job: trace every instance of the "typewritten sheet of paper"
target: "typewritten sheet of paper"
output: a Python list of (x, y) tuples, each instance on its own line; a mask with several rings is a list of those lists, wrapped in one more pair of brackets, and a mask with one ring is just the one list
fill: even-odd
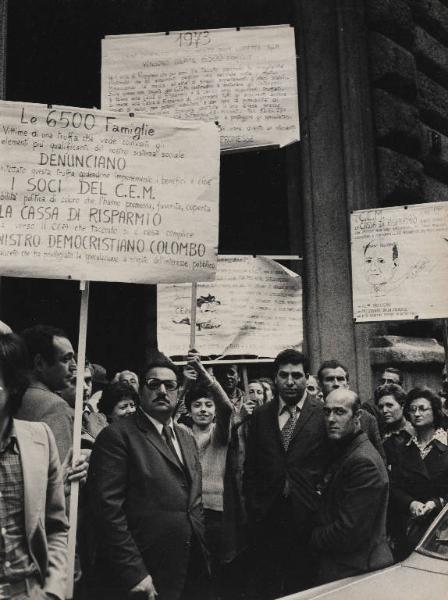
[(0, 271), (3, 275), (90, 280), (150, 283), (204, 280), (215, 277), (217, 255), (219, 207), (219, 133), (215, 124), (151, 117), (142, 115), (130, 116), (69, 107), (49, 107), (40, 104), (0, 102)]
[(228, 29), (193, 31), (106, 37), (102, 42), (102, 109), (129, 112), (138, 111), (184, 119), (194, 119), (220, 122), (222, 148), (239, 148), (270, 145), (285, 145), (300, 139), (299, 124), (294, 28), (284, 25), (236, 30)]
[(448, 202), (433, 203), (356, 211), (351, 216), (353, 296), (354, 318), (358, 321), (376, 321), (442, 318), (448, 318)]

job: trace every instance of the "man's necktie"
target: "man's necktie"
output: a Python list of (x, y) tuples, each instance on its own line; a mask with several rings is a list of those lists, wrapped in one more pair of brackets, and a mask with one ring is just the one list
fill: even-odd
[(164, 425), (162, 430), (162, 434), (166, 443), (170, 449), (174, 457), (181, 467), (183, 468), (183, 465), (176, 451), (173, 441), (173, 436), (171, 428), (167, 425)]
[(289, 417), (281, 431), (281, 435), (282, 441), (285, 451), (287, 451), (289, 444), (291, 440), (298, 417), (299, 411), (296, 406), (292, 407), (284, 408), (290, 413)]

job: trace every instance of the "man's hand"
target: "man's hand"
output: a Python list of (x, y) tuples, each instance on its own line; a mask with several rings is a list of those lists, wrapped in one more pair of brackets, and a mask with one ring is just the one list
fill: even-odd
[(141, 598), (145, 598), (145, 600), (154, 600), (158, 594), (154, 586), (152, 578), (149, 574), (145, 578), (130, 590), (130, 595), (131, 597), (138, 594)]
[(187, 364), (187, 367), (193, 370), (197, 378), (207, 385), (210, 385), (214, 380), (212, 376), (208, 372), (205, 368), (200, 359), (198, 355), (192, 355)]
[(412, 501), (409, 507), (410, 512), (413, 518), (418, 518), (425, 514), (425, 504), (421, 502), (417, 501)]
[(62, 463), (64, 487), (65, 489), (65, 495), (68, 496), (70, 492), (70, 485), (72, 481), (78, 481), (81, 486), (85, 484), (87, 477), (90, 456), (91, 450), (83, 449), (81, 450), (81, 454), (73, 468), (72, 465), (73, 450), (71, 449)]
[(435, 509), (436, 509), (436, 503), (432, 500), (428, 500), (424, 505), (424, 514), (427, 514), (431, 512)]

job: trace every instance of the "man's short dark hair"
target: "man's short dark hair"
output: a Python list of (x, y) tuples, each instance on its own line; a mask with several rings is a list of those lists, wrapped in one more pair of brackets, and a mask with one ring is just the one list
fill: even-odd
[(392, 373), (398, 376), (399, 378), (399, 384), (401, 387), (402, 383), (402, 373), (398, 368), (392, 367), (386, 367), (383, 369), (383, 373), (387, 372)]
[(28, 358), (26, 348), (22, 340), (18, 335), (12, 333), (0, 335), (0, 366), (6, 391), (8, 398), (6, 408), (7, 413), (11, 416), (15, 415), (20, 407), (23, 395), (28, 386), (29, 382), (26, 372), (27, 368)]
[(327, 360), (322, 363), (319, 368), (317, 375), (318, 381), (322, 384), (323, 372), (326, 369), (333, 369), (342, 368), (344, 371), (348, 383), (349, 379), (349, 373), (347, 367), (337, 360), (333, 359), (331, 360)]
[(140, 384), (142, 385), (145, 383), (147, 374), (151, 369), (156, 368), (167, 368), (173, 371), (177, 379), (179, 376), (178, 369), (168, 356), (162, 353), (157, 350), (151, 353), (148, 359), (147, 364), (140, 377)]
[(405, 413), (409, 414), (410, 403), (419, 398), (424, 398), (428, 400), (431, 405), (433, 413), (434, 427), (438, 428), (443, 426), (445, 418), (442, 408), (442, 402), (440, 396), (428, 388), (419, 387), (415, 387), (408, 392), (405, 403)]
[(140, 400), (139, 396), (135, 389), (125, 383), (119, 382), (115, 382), (106, 385), (98, 402), (98, 410), (109, 418), (113, 411), (113, 410), (118, 403), (125, 398), (129, 398), (135, 402), (136, 406), (139, 404)]
[(406, 393), (400, 385), (394, 384), (385, 384), (376, 388), (374, 392), (374, 396), (375, 404), (377, 405), (380, 399), (386, 396), (392, 396), (398, 404), (403, 407), (406, 401)]
[(42, 325), (40, 324), (26, 329), (22, 331), (21, 336), (27, 348), (31, 368), (34, 368), (34, 360), (37, 355), (41, 355), (44, 360), (50, 365), (54, 364), (55, 358), (54, 337), (69, 338), (62, 329), (47, 325)]
[(304, 369), (305, 374), (308, 375), (309, 371), (309, 362), (306, 356), (301, 352), (297, 350), (293, 349), (285, 349), (278, 354), (275, 359), (273, 364), (274, 368), (274, 372), (276, 375), (280, 367), (280, 366), (288, 364), (297, 365), (302, 364)]

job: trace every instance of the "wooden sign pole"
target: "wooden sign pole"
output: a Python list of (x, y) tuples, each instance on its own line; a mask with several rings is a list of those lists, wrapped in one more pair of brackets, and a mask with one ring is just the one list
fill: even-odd
[(443, 342), (445, 355), (444, 360), (445, 358), (445, 369), (446, 367), (448, 373), (448, 319), (442, 319), (442, 326)]
[[(74, 466), (80, 456), (81, 446), (81, 436), (83, 405), (84, 373), (85, 368), (88, 313), (89, 282), (80, 281), (80, 286), (81, 294), (77, 365), (76, 394), (73, 441), (73, 453), (72, 466)], [(79, 482), (75, 481), (71, 483), (70, 499), (69, 520), (70, 526), (68, 538), (68, 574), (67, 581), (66, 598), (72, 599), (74, 590), (74, 576), (78, 509), (79, 487)]]
[(193, 281), (192, 286), (191, 300), (190, 323), (190, 343), (189, 350), (196, 348), (196, 327), (197, 317), (196, 319), (197, 311), (197, 283)]

